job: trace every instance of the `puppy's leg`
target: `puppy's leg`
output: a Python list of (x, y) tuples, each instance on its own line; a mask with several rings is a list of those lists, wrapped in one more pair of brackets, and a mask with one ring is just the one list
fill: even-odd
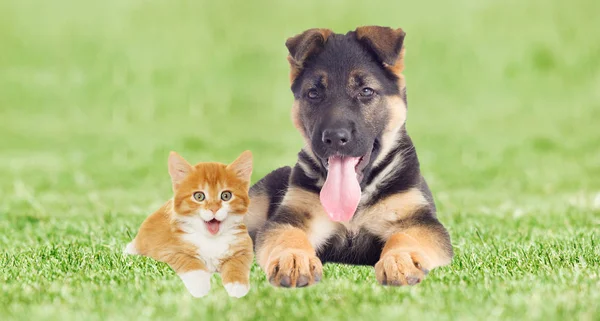
[(245, 296), (248, 292), (250, 288), (249, 276), (251, 267), (253, 260), (253, 256), (252, 243), (249, 237), (248, 238), (244, 245), (234, 250), (234, 254), (223, 262), (221, 266), (221, 274), (223, 285), (229, 295), (238, 298)]
[(383, 249), (379, 260), (375, 266), (376, 277), (379, 282), (384, 285), (414, 285), (420, 282), (428, 272), (433, 268), (449, 264), (452, 258), (452, 251), (448, 234), (442, 225), (433, 217), (429, 222), (425, 221), (421, 221), (419, 225), (415, 225), (407, 228), (403, 228), (401, 232), (394, 233), (387, 241)]
[(363, 227), (386, 242), (380, 255), (380, 259), (375, 265), (376, 279), (383, 285), (413, 285), (419, 283), (430, 270), (436, 267), (449, 264), (453, 255), (449, 234), (435, 216), (435, 206), (427, 199), (422, 189), (412, 188), (405, 191), (387, 197), (365, 211), (360, 217)]
[(177, 274), (180, 277), (188, 291), (195, 297), (202, 297), (208, 294), (210, 290), (212, 273), (209, 272), (203, 262), (193, 256), (179, 252), (163, 254), (159, 260), (168, 264)]
[(290, 287), (303, 287), (314, 284), (320, 281), (322, 277), (322, 264), (315, 252), (308, 239), (306, 232), (300, 228), (294, 227), (290, 225), (281, 225), (269, 226), (260, 232), (259, 237), (260, 246), (257, 246), (257, 256), (258, 262), (261, 267), (266, 273), (270, 283), (275, 286)]
[(328, 219), (321, 205), (317, 194), (297, 187), (290, 187), (281, 205), (275, 214), (259, 232), (257, 236), (256, 249), (257, 261), (267, 275), (268, 280), (275, 286), (290, 287), (302, 287), (314, 284), (320, 281), (322, 277), (322, 264), (316, 254), (315, 249), (323, 245), (335, 231), (338, 225)]
[(244, 222), (253, 241), (256, 240), (256, 234), (260, 228), (264, 226), (268, 218), (280, 204), (288, 188), (288, 183), (291, 172), (291, 167), (282, 167), (271, 172), (252, 186), (249, 191), (250, 203), (247, 214), (244, 217)]

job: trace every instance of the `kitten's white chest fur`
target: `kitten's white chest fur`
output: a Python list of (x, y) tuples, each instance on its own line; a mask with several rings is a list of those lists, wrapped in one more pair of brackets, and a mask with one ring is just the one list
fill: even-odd
[(229, 217), (221, 223), (220, 230), (217, 235), (211, 235), (206, 228), (204, 221), (199, 216), (194, 217), (186, 217), (181, 219), (181, 229), (186, 233), (182, 235), (183, 240), (197, 247), (197, 252), (198, 258), (204, 262), (209, 272), (213, 273), (219, 271), (222, 261), (230, 256), (230, 246), (235, 243), (236, 239), (235, 217)]

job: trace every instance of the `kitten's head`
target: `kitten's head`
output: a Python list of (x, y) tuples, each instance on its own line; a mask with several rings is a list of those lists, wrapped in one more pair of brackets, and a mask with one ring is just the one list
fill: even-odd
[(199, 163), (193, 166), (175, 152), (171, 152), (169, 159), (169, 173), (171, 177), (174, 191), (173, 208), (176, 213), (182, 216), (192, 217), (197, 216), (201, 217), (208, 232), (214, 235), (218, 234), (221, 229), (241, 222), (249, 206), (249, 199), (248, 192), (252, 168), (252, 155), (250, 151), (244, 151), (235, 161), (228, 165), (219, 163)]

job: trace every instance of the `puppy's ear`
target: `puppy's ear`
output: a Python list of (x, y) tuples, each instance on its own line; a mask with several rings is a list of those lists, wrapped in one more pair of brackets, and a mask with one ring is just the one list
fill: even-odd
[(332, 31), (328, 29), (323, 29), (316, 28), (307, 30), (300, 34), (290, 38), (288, 38), (285, 44), (289, 52), (288, 60), (290, 64), (291, 71), (290, 72), (290, 78), (292, 83), (300, 73), (306, 60), (322, 51), (328, 38), (332, 33)]
[(399, 76), (404, 68), (404, 52), (405, 52), (403, 44), (406, 34), (401, 28), (393, 29), (388, 27), (372, 26), (364, 26), (356, 29), (355, 31), (357, 39), (360, 42), (367, 48), (374, 53), (378, 60), (387, 68)]

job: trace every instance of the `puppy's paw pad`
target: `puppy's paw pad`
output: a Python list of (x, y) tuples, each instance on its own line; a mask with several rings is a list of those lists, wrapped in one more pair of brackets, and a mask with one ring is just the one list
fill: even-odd
[(240, 298), (246, 295), (249, 291), (249, 285), (245, 284), (242, 284), (238, 282), (232, 282), (234, 283), (230, 283), (224, 284), (224, 287), (229, 295), (229, 296), (237, 298)]

